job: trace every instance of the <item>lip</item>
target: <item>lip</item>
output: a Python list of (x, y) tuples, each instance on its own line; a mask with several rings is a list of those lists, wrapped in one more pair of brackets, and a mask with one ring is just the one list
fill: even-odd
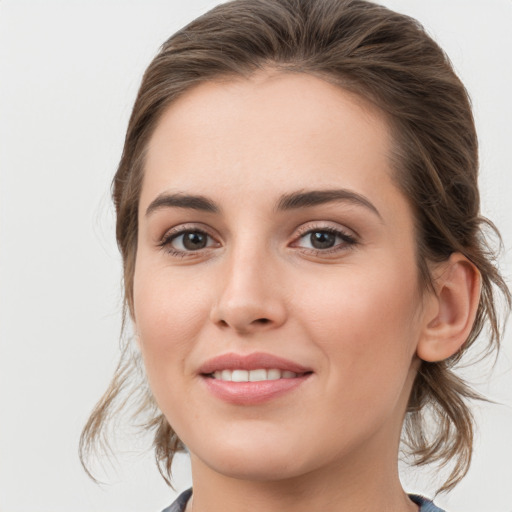
[[(293, 361), (265, 353), (255, 353), (244, 355), (229, 353), (218, 356), (207, 361), (199, 368), (199, 373), (208, 390), (216, 397), (227, 403), (237, 405), (256, 405), (270, 401), (296, 389), (309, 379), (312, 374), (312, 370)], [(211, 373), (225, 369), (234, 370), (279, 369), (283, 371), (289, 371), (299, 374), (297, 377), (263, 381), (249, 382), (236, 382), (224, 381), (212, 378)]]
[(233, 353), (227, 353), (210, 359), (200, 366), (198, 373), (205, 375), (212, 374), (213, 372), (226, 369), (233, 370), (240, 369), (245, 370), (268, 369), (279, 369), (285, 371), (289, 371), (300, 374), (313, 371), (312, 369), (299, 364), (293, 361), (270, 354), (257, 352), (245, 355)]

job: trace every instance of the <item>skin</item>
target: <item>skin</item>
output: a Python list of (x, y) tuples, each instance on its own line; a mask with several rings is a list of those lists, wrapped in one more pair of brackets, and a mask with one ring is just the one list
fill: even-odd
[[(441, 359), (458, 344), (434, 353), (427, 348), (435, 345), (433, 330), (454, 321), (449, 309), (440, 315), (440, 300), (418, 284), (413, 217), (409, 203), (394, 183), (389, 157), (391, 141), (385, 117), (357, 97), (315, 77), (266, 71), (244, 79), (211, 82), (194, 87), (166, 110), (150, 140), (140, 201), (138, 249), (134, 279), (134, 320), (150, 385), (158, 405), (191, 453), (194, 488), (193, 508), (195, 512), (316, 510), (347, 511), (387, 510), (401, 512), (418, 510), (401, 489), (397, 471), (397, 455), (401, 426), (419, 360), (417, 353), (421, 346), (426, 358)], [(229, 404), (210, 394), (198, 369), (208, 359), (229, 352), (244, 354), (263, 352), (283, 357), (311, 368), (312, 375), (296, 389), (258, 405)], [(344, 189), (363, 197), (373, 207), (347, 199), (280, 211), (276, 207), (283, 195), (306, 191)], [(154, 203), (159, 197), (176, 194), (202, 195), (217, 206), (217, 212)], [(206, 247), (187, 251), (180, 233), (182, 229), (207, 233)], [(313, 248), (310, 232), (326, 237), (325, 229), (338, 230), (330, 249)], [(463, 261), (447, 274), (463, 280), (472, 275)], [(456, 295), (445, 286), (440, 294), (448, 305), (456, 302)]]

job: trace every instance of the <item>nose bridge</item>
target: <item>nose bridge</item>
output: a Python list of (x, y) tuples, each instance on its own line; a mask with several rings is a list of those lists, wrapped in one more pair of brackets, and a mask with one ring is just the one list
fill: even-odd
[(247, 240), (242, 237), (229, 247), (223, 264), (217, 296), (212, 309), (212, 321), (223, 327), (230, 327), (239, 332), (247, 332), (275, 327), (283, 323), (286, 315), (285, 307), (276, 278), (278, 274), (278, 260), (266, 243), (259, 242), (253, 238)]

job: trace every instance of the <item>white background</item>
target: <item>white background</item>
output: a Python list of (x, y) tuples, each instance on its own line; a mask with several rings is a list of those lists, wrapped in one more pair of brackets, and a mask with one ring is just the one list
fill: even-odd
[[(140, 454), (127, 443), (118, 469), (102, 477), (110, 483), (100, 487), (88, 480), (77, 461), (78, 436), (92, 406), (106, 387), (116, 362), (121, 309), (120, 262), (114, 240), (112, 211), (108, 188), (120, 156), (126, 124), (143, 70), (164, 40), (181, 26), (218, 2), (207, 0), (170, 1), (146, 0), (4, 0), (0, 2), (0, 474), (0, 512), (158, 511), (171, 502), (174, 495), (159, 478), (150, 453)], [(501, 264), (509, 277), (512, 269), (512, 172), (512, 95), (512, 0), (386, 0), (384, 4), (418, 18), (447, 51), (473, 98), (481, 145), (483, 211), (500, 226), (508, 250)], [(508, 333), (500, 361), (491, 376), (480, 373), (479, 389), (503, 404), (477, 408), (480, 428), (474, 464), (466, 480), (452, 493), (437, 500), (453, 512), (511, 512), (512, 454), (512, 337)], [(178, 491), (190, 485), (186, 457), (181, 456), (175, 470)], [(434, 487), (424, 477), (405, 477), (410, 489), (431, 494)]]

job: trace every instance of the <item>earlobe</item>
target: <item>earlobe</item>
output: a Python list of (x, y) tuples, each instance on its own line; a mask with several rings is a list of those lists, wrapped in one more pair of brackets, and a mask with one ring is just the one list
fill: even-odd
[(435, 291), (429, 299), (430, 307), (425, 308), (425, 324), (417, 348), (417, 354), (420, 359), (431, 362), (444, 360), (450, 357), (460, 350), (470, 334), (476, 315), (480, 298), (481, 278), (479, 271), (466, 257), (459, 253), (454, 253), (447, 261), (438, 265), (434, 272), (434, 285)]

